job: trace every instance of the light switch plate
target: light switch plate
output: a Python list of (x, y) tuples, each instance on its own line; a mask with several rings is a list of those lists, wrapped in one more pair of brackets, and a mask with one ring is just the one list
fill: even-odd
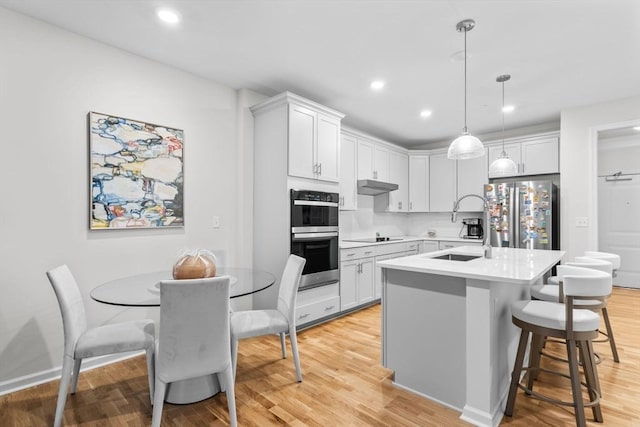
[(212, 220), (212, 224), (213, 228), (217, 229), (220, 228), (220, 220), (219, 216), (213, 216)]
[(576, 217), (575, 220), (575, 226), (578, 227), (588, 227), (588, 217)]

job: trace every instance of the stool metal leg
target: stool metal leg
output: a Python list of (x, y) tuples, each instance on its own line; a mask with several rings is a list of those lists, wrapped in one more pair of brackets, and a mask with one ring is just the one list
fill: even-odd
[(514, 365), (509, 392), (504, 414), (508, 416), (512, 416), (515, 403), (516, 394), (518, 389), (518, 385), (520, 381), (520, 375), (522, 371), (527, 344), (529, 336), (529, 331), (523, 329), (520, 336), (519, 344)]
[(608, 314), (607, 308), (603, 307), (601, 310), (604, 319), (607, 332), (607, 336), (612, 352), (614, 361), (619, 363), (619, 358), (611, 325)]
[(584, 412), (584, 404), (582, 399), (580, 375), (576, 348), (576, 342), (573, 340), (566, 340), (566, 346), (569, 364), (569, 369), (572, 388), (572, 392), (575, 412), (576, 424), (579, 427), (586, 427), (586, 418)]

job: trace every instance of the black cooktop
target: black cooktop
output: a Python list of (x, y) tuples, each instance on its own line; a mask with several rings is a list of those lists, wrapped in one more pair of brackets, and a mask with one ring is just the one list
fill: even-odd
[(352, 242), (371, 243), (381, 242), (394, 241), (400, 241), (404, 239), (400, 238), (380, 237), (372, 237), (374, 238), (353, 239), (344, 239), (343, 241), (348, 242)]

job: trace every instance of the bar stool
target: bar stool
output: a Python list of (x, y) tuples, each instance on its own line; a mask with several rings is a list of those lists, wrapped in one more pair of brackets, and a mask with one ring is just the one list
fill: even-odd
[[(611, 348), (613, 359), (616, 363), (619, 363), (619, 357), (611, 324), (608, 314), (607, 305), (607, 299), (602, 300), (591, 300), (579, 301), (575, 303), (576, 308), (588, 309), (601, 311), (603, 320), (605, 324), (606, 332), (598, 331), (606, 338), (593, 342), (609, 342)], [(576, 257), (573, 262), (568, 262), (564, 265), (577, 266), (599, 270), (608, 273), (613, 277), (613, 272), (615, 267), (619, 267), (620, 263), (619, 256), (614, 254), (607, 254), (601, 258), (581, 257)], [(545, 285), (536, 285), (531, 288), (531, 294), (532, 298), (539, 300), (555, 302), (563, 302), (563, 288), (561, 280), (558, 285), (547, 284)], [(600, 362), (600, 358), (596, 356), (598, 363)]]
[[(549, 402), (574, 407), (576, 423), (579, 427), (586, 426), (585, 407), (591, 407), (594, 419), (599, 422), (604, 421), (600, 405), (600, 386), (597, 374), (592, 342), (598, 335), (600, 320), (598, 313), (588, 309), (578, 309), (574, 307), (574, 300), (606, 298), (611, 292), (612, 279), (610, 274), (597, 270), (574, 266), (560, 265), (556, 270), (563, 283), (566, 300), (565, 304), (538, 300), (518, 301), (512, 304), (512, 322), (522, 329), (504, 415), (513, 416), (517, 389), (521, 388), (529, 395)], [(533, 391), (533, 381), (539, 371), (564, 376), (571, 380), (573, 402), (560, 401)], [(547, 336), (565, 340), (570, 374), (540, 368), (540, 351)], [(577, 355), (578, 350), (583, 364), (585, 383), (589, 397), (589, 402), (583, 402), (579, 366)], [(528, 366), (524, 368), (524, 361), (529, 335), (532, 335), (531, 347)], [(526, 372), (527, 381), (526, 385), (519, 383), (522, 371)]]

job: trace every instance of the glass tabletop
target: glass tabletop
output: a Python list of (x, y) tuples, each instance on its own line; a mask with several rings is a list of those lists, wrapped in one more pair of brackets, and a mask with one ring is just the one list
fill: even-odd
[[(113, 280), (95, 287), (91, 292), (92, 299), (102, 303), (125, 306), (160, 306), (160, 296), (159, 281), (172, 279), (172, 272), (168, 270), (134, 275)], [(230, 275), (230, 297), (235, 298), (252, 294), (263, 290), (273, 285), (276, 280), (275, 276), (269, 272), (248, 268), (219, 267), (216, 272), (216, 276)]]

